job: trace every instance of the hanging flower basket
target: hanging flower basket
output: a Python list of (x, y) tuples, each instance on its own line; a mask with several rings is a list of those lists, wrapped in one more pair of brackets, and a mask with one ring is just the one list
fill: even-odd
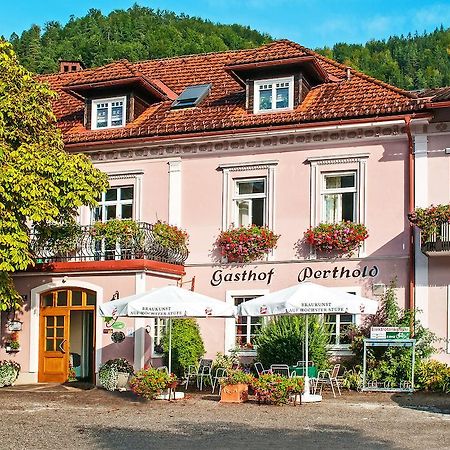
[(369, 237), (368, 232), (365, 225), (348, 221), (344, 221), (339, 223), (322, 223), (315, 227), (309, 228), (304, 234), (305, 240), (319, 252), (336, 253), (341, 256), (351, 256), (360, 246), (363, 241)]
[(408, 214), (408, 218), (412, 224), (416, 225), (421, 231), (421, 238), (422, 242), (427, 242), (431, 239), (432, 235), (436, 234), (436, 238), (441, 238), (441, 225), (445, 223), (450, 223), (450, 205), (441, 205), (432, 205), (427, 208), (417, 208), (412, 214)]
[(217, 239), (216, 244), (220, 249), (222, 257), (226, 257), (228, 262), (237, 262), (242, 263), (254, 261), (260, 259), (276, 247), (279, 236), (267, 227), (252, 225), (247, 227), (232, 228), (221, 232)]

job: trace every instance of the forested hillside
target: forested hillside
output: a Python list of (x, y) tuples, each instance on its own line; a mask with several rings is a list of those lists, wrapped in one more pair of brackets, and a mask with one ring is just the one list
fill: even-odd
[(391, 37), (386, 40), (373, 40), (363, 45), (353, 45), (342, 43), (337, 44), (331, 48), (318, 49), (319, 52), (331, 58), (360, 70), (376, 78), (406, 89), (416, 89), (428, 87), (450, 86), (450, 29), (441, 28), (429, 33), (395, 37)]
[(21, 36), (14, 34), (9, 38), (22, 64), (29, 69), (38, 73), (56, 72), (58, 68), (58, 59), (82, 59), (87, 67), (98, 66), (122, 58), (134, 61), (180, 55), (256, 47), (270, 41), (270, 37), (244, 26), (238, 25), (221, 25), (200, 19), (165, 11), (158, 11), (136, 5), (127, 10), (115, 10), (105, 17), (99, 10), (91, 9), (86, 16), (79, 18), (72, 17), (65, 26), (57, 22), (48, 22), (43, 29), (36, 25), (23, 32)]
[[(91, 9), (86, 16), (79, 18), (72, 17), (65, 26), (57, 22), (48, 22), (43, 29), (36, 25), (23, 32), (21, 36), (14, 34), (9, 38), (23, 65), (37, 73), (55, 72), (58, 68), (58, 59), (82, 59), (87, 67), (98, 66), (123, 57), (133, 61), (187, 54), (256, 47), (272, 40), (270, 36), (240, 25), (223, 25), (196, 18), (134, 5), (128, 10), (115, 10), (105, 17), (99, 10)], [(320, 53), (389, 83), (408, 89), (415, 89), (450, 85), (450, 29), (439, 28), (433, 32), (370, 41), (364, 45), (340, 43), (330, 48), (317, 49)]]

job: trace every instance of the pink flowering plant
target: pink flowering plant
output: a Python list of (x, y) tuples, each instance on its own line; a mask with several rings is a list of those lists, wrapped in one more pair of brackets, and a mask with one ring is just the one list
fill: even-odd
[(227, 258), (228, 262), (238, 262), (242, 263), (254, 261), (260, 259), (266, 254), (276, 247), (279, 236), (265, 226), (250, 225), (233, 228), (221, 232), (217, 239), (216, 244), (220, 249), (221, 255)]
[(450, 222), (450, 205), (445, 205), (441, 204), (439, 205), (432, 205), (427, 208), (418, 208), (412, 213), (408, 215), (410, 222), (418, 227), (421, 231), (421, 239), (423, 243), (429, 241), (432, 235), (436, 233), (436, 238), (441, 238), (441, 225)]
[(153, 368), (145, 368), (138, 371), (136, 373), (130, 381), (130, 388), (135, 394), (149, 400), (155, 399), (165, 389), (177, 382), (177, 377), (172, 373), (170, 374), (163, 370), (157, 368)]
[(343, 221), (339, 223), (321, 223), (315, 227), (311, 227), (303, 234), (306, 242), (315, 247), (317, 251), (330, 253), (335, 252), (344, 256), (351, 256), (360, 246), (363, 241), (369, 237), (366, 226), (362, 224), (349, 221)]

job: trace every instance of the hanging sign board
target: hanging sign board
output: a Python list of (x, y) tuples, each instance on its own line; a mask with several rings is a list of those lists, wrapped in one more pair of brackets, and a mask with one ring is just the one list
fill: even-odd
[(407, 327), (371, 327), (370, 338), (373, 339), (410, 339), (410, 329)]

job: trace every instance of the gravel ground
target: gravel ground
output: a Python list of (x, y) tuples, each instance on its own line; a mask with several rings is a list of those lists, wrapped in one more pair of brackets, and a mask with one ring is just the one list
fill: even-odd
[(2, 423), (0, 449), (110, 449), (235, 448), (258, 449), (266, 448), (347, 449), (450, 449), (450, 396), (421, 394), (407, 395), (345, 393), (337, 399), (326, 393), (323, 403), (280, 407), (258, 404), (251, 401), (245, 404), (219, 404), (217, 396), (206, 394), (189, 394), (185, 400), (143, 402), (130, 393), (112, 393), (99, 389), (84, 390), (60, 385), (35, 385), (0, 389), (0, 403)]

